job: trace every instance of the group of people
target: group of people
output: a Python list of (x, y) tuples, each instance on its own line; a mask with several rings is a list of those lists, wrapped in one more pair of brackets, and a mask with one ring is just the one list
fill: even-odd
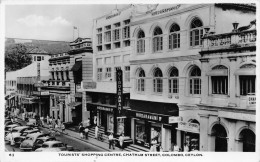
[[(115, 148), (115, 140), (117, 140), (116, 137), (115, 139), (113, 133), (110, 133), (109, 137), (108, 135), (109, 145), (109, 149), (111, 149), (111, 146), (114, 150)], [(119, 140), (118, 138), (120, 149), (123, 150), (124, 148), (124, 133), (122, 133), (119, 138)]]

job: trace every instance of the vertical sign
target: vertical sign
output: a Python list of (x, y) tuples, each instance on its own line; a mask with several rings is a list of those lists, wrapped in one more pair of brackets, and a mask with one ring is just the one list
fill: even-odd
[(122, 74), (122, 70), (120, 69), (119, 68), (116, 72), (117, 82), (117, 86), (116, 84), (117, 88), (117, 104), (118, 116), (122, 115), (121, 114), (123, 99), (123, 85)]

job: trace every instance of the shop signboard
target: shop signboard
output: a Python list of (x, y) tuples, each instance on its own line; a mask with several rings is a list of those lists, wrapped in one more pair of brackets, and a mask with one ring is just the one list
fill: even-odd
[(45, 96), (49, 95), (49, 91), (41, 91), (41, 96)]
[(179, 116), (173, 116), (169, 117), (169, 124), (173, 123), (177, 123), (183, 121), (183, 118)]
[(256, 104), (256, 96), (254, 95), (249, 95), (247, 96), (248, 100), (247, 99), (248, 103), (248, 106), (255, 106)]
[(194, 133), (199, 133), (199, 124), (195, 123), (185, 122), (179, 122), (178, 124), (178, 128), (176, 129), (180, 130)]
[(97, 106), (97, 110), (98, 110), (106, 111), (113, 112), (113, 108), (109, 107), (101, 106)]
[(116, 71), (117, 83), (116, 81), (117, 85), (116, 83), (117, 91), (117, 104), (118, 116), (121, 116), (121, 112), (123, 104), (123, 82), (122, 77), (123, 73), (122, 75), (122, 71), (123, 70), (119, 69)]
[(95, 89), (96, 88), (96, 84), (98, 83), (95, 82), (83, 82), (83, 89)]

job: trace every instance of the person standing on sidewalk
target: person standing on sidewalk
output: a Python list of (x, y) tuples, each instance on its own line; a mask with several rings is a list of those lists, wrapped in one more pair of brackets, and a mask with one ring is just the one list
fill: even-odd
[(123, 132), (119, 138), (119, 142), (121, 150), (125, 149), (123, 148), (124, 140), (124, 135)]
[(84, 128), (81, 123), (79, 127), (80, 138), (84, 139), (83, 138)]
[(112, 145), (113, 151), (115, 149), (114, 144), (114, 140), (113, 133), (111, 133), (108, 138), (109, 140), (109, 149), (110, 149)]
[(61, 126), (62, 133), (65, 133), (65, 126), (63, 122), (62, 121)]
[(97, 125), (96, 124), (95, 131), (95, 136), (96, 140), (98, 137), (98, 133), (99, 129)]
[(88, 139), (88, 134), (89, 130), (88, 127), (85, 127), (84, 131), (85, 133), (85, 138)]

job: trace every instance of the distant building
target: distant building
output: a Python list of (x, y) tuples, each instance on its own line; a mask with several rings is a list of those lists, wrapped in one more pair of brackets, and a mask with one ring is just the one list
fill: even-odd
[(26, 52), (27, 54), (31, 55), (32, 59), (32, 62), (38, 62), (44, 60), (49, 60), (51, 57), (51, 55), (44, 50), (37, 47), (37, 48), (30, 49), (30, 50)]

